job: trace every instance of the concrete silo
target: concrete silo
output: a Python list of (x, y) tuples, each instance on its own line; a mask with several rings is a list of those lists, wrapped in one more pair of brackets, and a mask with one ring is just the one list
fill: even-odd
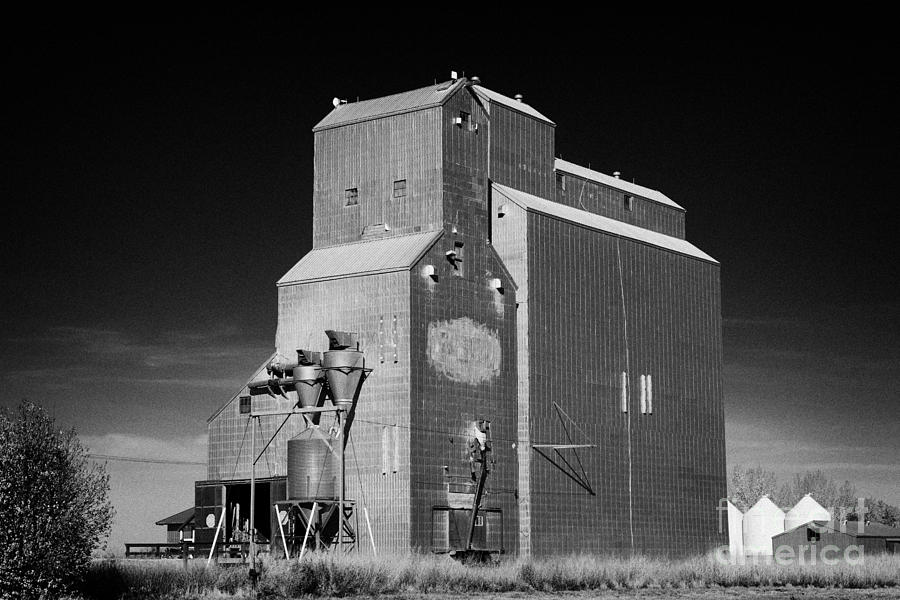
[(832, 517), (830, 513), (815, 500), (809, 493), (802, 497), (793, 508), (786, 513), (784, 521), (784, 531), (789, 530), (812, 521), (830, 521)]
[(746, 555), (773, 555), (772, 540), (773, 536), (784, 532), (784, 523), (785, 517), (784, 512), (769, 499), (768, 495), (764, 495), (743, 515), (743, 550)]

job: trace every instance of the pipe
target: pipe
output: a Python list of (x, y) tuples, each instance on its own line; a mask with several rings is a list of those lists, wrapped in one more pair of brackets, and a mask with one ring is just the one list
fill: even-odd
[(269, 394), (271, 390), (270, 387), (276, 387), (286, 391), (293, 391), (295, 383), (293, 377), (288, 378), (273, 378), (258, 380), (251, 382), (247, 385), (252, 395)]
[(363, 508), (368, 531), (371, 544), (373, 549), (373, 553), (376, 558), (377, 556), (377, 550), (375, 544), (367, 507)]
[(211, 563), (220, 531), (224, 522), (226, 510), (226, 506), (223, 497), (223, 502), (222, 513), (220, 517), (218, 526), (217, 527), (211, 547), (207, 563), (207, 567)]
[(342, 426), (343, 422), (342, 415), (343, 411), (339, 409), (336, 414), (338, 419), (339, 430), (344, 437), (339, 446), (340, 457), (339, 474), (339, 515), (338, 544), (337, 549), (342, 551), (343, 541), (344, 507), (344, 444), (346, 436)]
[(286, 539), (280, 514), (277, 503), (274, 506), (275, 513), (282, 539), (285, 553), (285, 558), (289, 560), (289, 551), (286, 543)]
[(308, 538), (312, 524), (317, 512), (317, 502), (314, 502), (313, 506), (311, 510), (301, 549), (301, 552), (299, 556), (298, 561), (302, 561), (305, 551)]

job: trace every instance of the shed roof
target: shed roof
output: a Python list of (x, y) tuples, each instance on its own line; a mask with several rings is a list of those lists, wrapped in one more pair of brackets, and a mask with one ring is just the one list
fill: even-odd
[(193, 521), (195, 512), (194, 507), (191, 507), (156, 522), (156, 525), (174, 525), (183, 526)]
[(656, 190), (642, 186), (608, 175), (593, 170), (562, 159), (557, 158), (554, 165), (555, 170), (593, 181), (628, 193), (637, 196), (684, 211), (685, 209), (662, 193)]
[(844, 533), (853, 537), (900, 538), (900, 528), (889, 526), (881, 523), (871, 522), (863, 525), (861, 533), (857, 521), (847, 521), (842, 530), (841, 525), (830, 521), (819, 520), (815, 520), (797, 526), (788, 530), (783, 533), (777, 535), (783, 535), (807, 527), (814, 526), (819, 529), (826, 530), (837, 533)]
[(304, 282), (309, 282), (404, 270), (409, 270), (442, 235), (443, 230), (394, 236), (315, 249), (307, 254), (277, 282), (278, 287)]
[(466, 79), (459, 79), (400, 93), (372, 99), (338, 105), (314, 127), (312, 131), (317, 131), (348, 124), (442, 105), (460, 87), (465, 84)]
[(473, 85), (472, 88), (476, 94), (490, 102), (495, 102), (503, 105), (509, 108), (523, 113), (527, 115), (555, 126), (554, 122), (526, 103), (513, 99), (489, 89), (479, 85)]
[(273, 352), (253, 373), (253, 374), (241, 388), (226, 402), (221, 406), (207, 419), (207, 423), (211, 422), (228, 406), (242, 395), (246, 395), (249, 394), (248, 384), (251, 382), (261, 378), (266, 372), (267, 367), (273, 359), (277, 356), (277, 352)]
[(498, 184), (492, 184), (492, 189), (513, 202), (529, 210), (618, 236), (634, 240), (706, 261), (718, 264), (716, 260), (685, 240), (646, 229), (548, 200)]

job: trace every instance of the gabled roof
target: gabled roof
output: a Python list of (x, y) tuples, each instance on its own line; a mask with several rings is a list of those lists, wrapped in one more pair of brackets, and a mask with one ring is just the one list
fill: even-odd
[(160, 520), (156, 522), (156, 525), (177, 525), (182, 527), (193, 521), (195, 510), (193, 506), (180, 512)]
[(471, 89), (479, 96), (483, 99), (503, 105), (509, 108), (523, 113), (527, 115), (555, 126), (554, 122), (526, 103), (513, 99), (478, 85), (473, 85)]
[(466, 79), (459, 79), (409, 91), (373, 99), (341, 104), (336, 107), (313, 128), (314, 132), (342, 125), (424, 109), (442, 105), (448, 99), (465, 83)]
[[(314, 132), (349, 124), (441, 106), (459, 89), (468, 83), (467, 79), (461, 78), (409, 91), (377, 98), (338, 105), (318, 123), (313, 128)], [(552, 121), (529, 105), (478, 85), (471, 85), (471, 90), (483, 100), (499, 104), (555, 126)]]
[(276, 283), (279, 287), (304, 282), (309, 282), (405, 270), (409, 270), (442, 235), (443, 230), (394, 236), (371, 240), (314, 249), (307, 254)]
[(611, 187), (653, 201), (685, 211), (685, 209), (659, 191), (639, 185), (583, 167), (574, 163), (557, 158), (555, 162), (555, 170), (573, 175)]
[(499, 184), (492, 184), (493, 190), (518, 205), (528, 210), (560, 219), (582, 226), (601, 231), (617, 236), (634, 240), (706, 261), (718, 264), (716, 260), (685, 240), (670, 236), (554, 202)]

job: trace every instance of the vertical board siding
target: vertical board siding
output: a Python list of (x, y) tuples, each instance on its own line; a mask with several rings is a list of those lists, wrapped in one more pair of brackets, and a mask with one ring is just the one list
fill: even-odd
[[(725, 495), (724, 435), (718, 266), (530, 212), (528, 216), (528, 291), (531, 436), (533, 443), (566, 443), (568, 438), (551, 402), (555, 401), (579, 424), (578, 443), (597, 443), (599, 448), (578, 453), (597, 495), (593, 497), (544, 459), (532, 454), (532, 543), (535, 554), (577, 551), (630, 552), (632, 528), (635, 549), (642, 552), (684, 554), (707, 551), (724, 540), (717, 530), (717, 500)], [(642, 416), (639, 404), (640, 374), (653, 375), (654, 414)], [(628, 413), (620, 411), (621, 372), (628, 373)], [(631, 441), (631, 495), (628, 482), (629, 436)]]
[[(502, 219), (489, 192), (490, 181), (669, 235), (684, 239), (684, 212), (635, 196), (633, 212), (625, 210), (621, 191), (567, 174), (565, 191), (557, 189), (554, 167), (554, 127), (495, 102), (483, 108), (463, 86), (440, 106), (315, 132), (314, 248), (342, 244), (368, 237), (444, 229), (444, 235), (410, 271), (281, 286), (276, 351), (292, 358), (297, 348), (327, 349), (326, 328), (357, 332), (373, 374), (364, 386), (347, 455), (347, 494), (368, 509), (379, 550), (430, 550), (435, 540), (445, 546), (446, 532), (433, 530), (432, 508), (451, 502), (446, 475), (469, 477), (468, 442), (472, 420), (491, 420), (495, 463), (483, 505), (503, 510), (505, 551), (541, 555), (577, 552), (685, 554), (703, 552), (725, 541), (717, 526), (717, 500), (725, 494), (720, 271), (716, 265), (527, 211), (510, 202)], [(235, 401), (210, 422), (210, 480), (249, 477), (249, 437)], [(592, 495), (534, 451), (533, 444), (592, 443), (599, 447), (579, 450), (579, 458), (596, 495)], [(258, 477), (283, 476), (286, 471), (286, 441), (304, 427), (295, 417), (258, 464)], [(653, 414), (640, 413), (641, 376), (653, 382)], [(294, 401), (257, 396), (258, 407), (288, 408)], [(429, 344), (429, 330), (445, 327), (439, 354)], [(281, 418), (263, 418), (261, 440), (273, 433)], [(454, 248), (465, 261), (455, 271), (445, 253)], [(479, 378), (468, 375), (498, 358), (496, 369)], [(393, 182), (406, 179), (406, 196), (393, 198)], [(346, 206), (345, 189), (358, 189), (358, 205)], [(628, 387), (626, 413), (620, 407), (623, 371)], [(577, 423), (576, 427), (559, 419), (554, 402)], [(452, 122), (464, 110), (471, 121), (460, 127)], [(425, 264), (434, 266), (435, 279), (420, 273)], [(501, 279), (503, 294), (490, 285), (493, 278)]]
[(493, 103), (490, 108), (490, 177), (492, 181), (551, 200), (554, 196), (554, 149), (555, 131), (552, 125), (507, 108), (499, 104)]
[[(489, 285), (490, 279), (507, 277), (498, 258), (485, 243), (467, 250), (468, 266), (463, 277), (454, 276), (444, 254), (454, 240), (445, 236), (419, 263), (435, 265), (437, 282), (414, 269), (410, 275), (411, 315), (412, 389), (410, 399), (410, 432), (413, 451), (411, 528), (414, 547), (428, 551), (432, 538), (432, 507), (449, 504), (445, 475), (468, 478), (470, 474), (467, 445), (473, 421), (483, 419), (491, 421), (494, 466), (488, 478), (483, 507), (500, 508), (503, 512), (503, 546), (507, 553), (516, 553), (518, 525), (515, 495), (518, 475), (515, 443), (517, 439), (515, 293), (513, 286), (507, 286), (502, 294)], [(498, 373), (484, 380), (472, 383), (454, 379), (438, 369), (428, 354), (429, 329), (435, 325), (465, 321), (495, 337), (499, 341), (500, 361)], [(464, 365), (479, 366), (460, 352), (478, 343), (460, 338), (447, 340), (444, 348)]]
[[(566, 180), (564, 186), (555, 182), (553, 195), (543, 197), (553, 199), (562, 204), (618, 220), (682, 239), (685, 239), (685, 211), (616, 189), (609, 186), (560, 171), (556, 172)], [(633, 196), (632, 211), (625, 209), (624, 199), (627, 194)]]
[(531, 349), (529, 345), (528, 278), (527, 211), (516, 204), (506, 201), (506, 212), (502, 218), (497, 216), (500, 202), (491, 202), (492, 219), (492, 243), (517, 285), (516, 298), (517, 374), (517, 444), (518, 480), (519, 554), (528, 557), (531, 553), (531, 508), (532, 494), (530, 482), (532, 454), (530, 430), (529, 391), (530, 390), (529, 367)]
[[(438, 229), (441, 222), (441, 108), (437, 107), (333, 128), (315, 133), (315, 172), (313, 226), (313, 247), (319, 247), (357, 241), (367, 226), (387, 223), (391, 235)], [(406, 196), (393, 198), (393, 181), (406, 178)], [(358, 205), (346, 206), (345, 189), (358, 188)]]
[[(487, 147), (489, 118), (467, 89), (461, 89), (449, 99), (443, 108), (442, 132), (443, 172), (443, 219), (448, 229), (457, 228), (457, 236), (466, 243), (482, 243), (487, 239), (489, 223), (487, 216)], [(458, 116), (462, 110), (470, 114), (470, 125), (458, 126), (453, 124), (453, 118)]]
[[(410, 372), (408, 272), (349, 278), (279, 287), (279, 316), (276, 343), (277, 351), (287, 357), (294, 357), (298, 348), (322, 351), (329, 349), (325, 329), (358, 332), (367, 367), (375, 369), (362, 390), (346, 456), (346, 480), (348, 497), (357, 500), (357, 509), (368, 508), (377, 547), (386, 550), (409, 549), (409, 437), (403, 433), (390, 441), (390, 463), (385, 474), (382, 462), (382, 429), (384, 425), (408, 427), (409, 376)], [(210, 445), (216, 444), (215, 465), (211, 459), (210, 479), (245, 479), (250, 477), (250, 435), (243, 435), (248, 418), (239, 414), (239, 403), (233, 401), (210, 425)], [(257, 477), (284, 476), (287, 472), (287, 441), (306, 427), (303, 417), (295, 416), (288, 421), (257, 466)], [(378, 344), (379, 320), (390, 321), (397, 316), (397, 362), (390, 356), (383, 362), (379, 361)], [(260, 410), (274, 409), (287, 410), (296, 402), (296, 394), (290, 393), (287, 400), (262, 396), (253, 397), (254, 406)], [(260, 418), (261, 431), (256, 432), (259, 449), (274, 433), (285, 417), (273, 416)], [(367, 533), (360, 530), (361, 550), (369, 550)], [(322, 427), (333, 421), (333, 416), (322, 416)]]
[[(411, 359), (409, 340), (409, 313), (408, 271), (348, 278), (279, 288), (279, 316), (275, 348), (286, 356), (297, 348), (328, 349), (325, 328), (358, 333), (360, 346), (366, 355), (366, 366), (373, 369), (362, 390), (351, 435), (346, 462), (347, 497), (357, 500), (359, 510), (367, 504), (377, 548), (397, 550), (409, 548), (410, 540), (409, 519), (410, 502), (409, 390)], [(396, 362), (393, 349), (379, 357), (378, 332), (385, 322), (393, 326), (396, 318)], [(383, 474), (382, 430), (384, 426), (397, 427), (400, 433), (392, 432), (388, 442), (390, 463)]]

